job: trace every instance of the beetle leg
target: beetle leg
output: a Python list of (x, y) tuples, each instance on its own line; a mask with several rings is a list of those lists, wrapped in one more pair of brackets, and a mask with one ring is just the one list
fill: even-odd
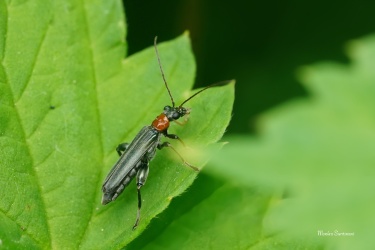
[(120, 157), (123, 153), (124, 153), (129, 146), (129, 143), (121, 143), (123, 144), (119, 144), (116, 149), (116, 150)]
[(183, 126), (188, 122), (188, 118), (186, 115), (184, 118), (184, 121), (181, 122), (177, 120), (174, 120), (175, 123), (181, 126)]
[(176, 139), (180, 141), (184, 147), (186, 147), (185, 143), (181, 140), (179, 136), (174, 134), (169, 134), (166, 132), (168, 131), (164, 132), (164, 136), (165, 136), (171, 139)]
[(141, 166), (140, 167), (137, 173), (136, 179), (137, 181), (137, 186), (138, 200), (138, 204), (137, 217), (133, 228), (134, 231), (138, 225), (140, 218), (140, 211), (142, 203), (141, 194), (140, 190), (141, 188), (145, 183), (147, 179), (149, 171), (148, 162), (148, 160), (142, 160)]
[(196, 167), (185, 161), (184, 159), (172, 145), (168, 142), (162, 142), (164, 143), (159, 143), (157, 147), (159, 150), (165, 147), (168, 147), (172, 149), (180, 158), (185, 165), (191, 168), (196, 171), (198, 171), (200, 170)]

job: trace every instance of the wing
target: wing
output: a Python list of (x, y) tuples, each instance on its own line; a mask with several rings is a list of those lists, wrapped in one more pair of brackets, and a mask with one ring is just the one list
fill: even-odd
[(154, 129), (150, 126), (145, 126), (136, 136), (127, 149), (121, 156), (109, 173), (106, 178), (103, 184), (102, 188), (103, 192), (108, 193), (115, 192), (122, 183), (124, 179), (137, 165), (147, 152), (155, 151), (157, 146), (160, 139), (161, 134)]

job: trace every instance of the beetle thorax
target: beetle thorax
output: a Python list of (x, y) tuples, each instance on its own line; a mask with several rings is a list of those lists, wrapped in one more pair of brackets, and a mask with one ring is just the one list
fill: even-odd
[(157, 131), (161, 132), (167, 130), (169, 127), (169, 120), (165, 114), (163, 113), (161, 114), (155, 118), (155, 119), (152, 123), (152, 127), (154, 127)]

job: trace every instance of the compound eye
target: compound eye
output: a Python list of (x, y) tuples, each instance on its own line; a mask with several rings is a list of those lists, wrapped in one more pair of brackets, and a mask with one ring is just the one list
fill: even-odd
[(176, 120), (180, 118), (180, 114), (178, 112), (174, 112), (172, 116), (174, 120)]

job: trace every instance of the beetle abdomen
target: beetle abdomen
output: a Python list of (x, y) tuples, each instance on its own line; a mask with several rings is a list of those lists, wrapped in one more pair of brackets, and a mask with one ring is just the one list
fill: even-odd
[(116, 191), (112, 198), (112, 201), (116, 199), (123, 191), (128, 184), (132, 181), (136, 174), (139, 168), (141, 162), (138, 163), (136, 167), (132, 169), (124, 179), (121, 184)]
[(115, 190), (111, 192), (105, 192), (107, 191), (103, 189), (103, 191), (102, 204), (104, 205), (110, 202), (115, 200), (124, 190), (126, 186), (130, 183), (137, 173), (139, 168), (140, 167), (142, 162), (140, 161), (133, 169), (129, 171), (129, 172), (123, 179), (121, 183), (116, 190)]

